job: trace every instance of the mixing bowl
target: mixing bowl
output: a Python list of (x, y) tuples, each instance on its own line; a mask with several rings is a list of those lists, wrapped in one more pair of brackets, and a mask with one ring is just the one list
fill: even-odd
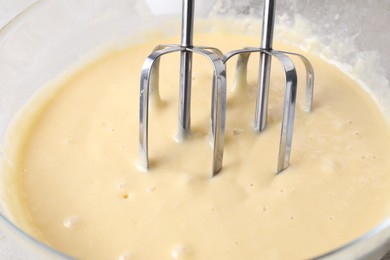
[[(38, 2), (20, 14), (0, 31), (0, 115), (0, 147), (3, 147), (7, 128), (20, 109), (40, 88), (84, 61), (89, 60), (108, 48), (119, 48), (130, 44), (141, 43), (148, 37), (147, 32), (153, 29), (163, 35), (178, 35), (180, 28), (181, 1), (177, 0), (162, 1), (156, 0), (93, 0), (46, 0)], [(367, 89), (380, 105), (386, 116), (390, 119), (390, 92), (389, 88), (390, 70), (390, 51), (388, 47), (390, 35), (384, 27), (390, 23), (390, 1), (372, 1), (360, 0), (352, 1), (327, 0), (323, 1), (295, 0), (280, 0), (277, 4), (277, 26), (293, 28), (295, 40), (289, 43), (304, 49), (314, 50), (323, 58), (335, 63), (347, 73), (357, 78), (363, 86), (373, 86)], [(196, 2), (195, 31), (213, 31), (213, 26), (197, 26), (197, 21), (206, 21), (216, 17), (242, 19), (247, 26), (242, 27), (245, 33), (256, 34), (260, 33), (261, 23), (254, 23), (249, 17), (261, 19), (262, 1), (205, 0)], [(321, 256), (317, 259), (380, 259), (390, 248), (390, 212), (389, 218), (366, 234), (355, 240)], [(34, 239), (14, 224), (14, 218), (2, 200), (0, 220), (1, 230), (16, 241), (17, 245), (26, 250), (31, 258), (68, 259), (66, 255)], [(8, 184), (8, 180), (14, 178), (2, 172), (3, 179), (1, 188), (2, 197), (12, 195), (16, 188)], [(283, 31), (276, 28), (275, 40), (284, 41)], [(6, 159), (2, 150), (1, 159)]]

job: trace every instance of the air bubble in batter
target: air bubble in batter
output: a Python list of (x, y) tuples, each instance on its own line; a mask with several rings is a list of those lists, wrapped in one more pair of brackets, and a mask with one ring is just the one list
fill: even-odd
[(72, 228), (80, 221), (80, 217), (78, 216), (72, 215), (74, 216), (70, 216), (64, 219), (63, 223), (64, 227), (68, 228)]
[(134, 259), (133, 256), (133, 254), (129, 252), (126, 252), (124, 253), (120, 256), (119, 256), (118, 260), (130, 260)]
[(190, 251), (188, 247), (182, 245), (178, 245), (173, 248), (171, 252), (171, 257), (172, 255), (173, 259), (183, 259), (188, 256), (190, 255)]
[(156, 189), (156, 187), (154, 186), (148, 186), (146, 189), (146, 191), (150, 193), (150, 192), (154, 192)]
[(231, 132), (232, 134), (233, 135), (239, 135), (243, 133), (244, 131), (244, 129), (240, 128), (234, 128), (234, 130), (233, 128)]

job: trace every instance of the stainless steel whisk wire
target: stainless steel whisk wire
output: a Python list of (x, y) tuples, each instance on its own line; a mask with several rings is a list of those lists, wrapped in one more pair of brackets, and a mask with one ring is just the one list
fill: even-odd
[(174, 52), (181, 52), (180, 79), (179, 122), (177, 137), (178, 141), (185, 139), (190, 133), (190, 110), (191, 90), (192, 68), (192, 54), (196, 53), (207, 57), (213, 65), (214, 71), (212, 90), (211, 121), (211, 143), (213, 154), (211, 177), (217, 174), (222, 168), (224, 141), (226, 110), (226, 72), (225, 65), (222, 59), (223, 55), (218, 49), (211, 47), (197, 46), (199, 47), (192, 46), (194, 7), (194, 0), (183, 0), (182, 25), (182, 30), (181, 45), (163, 45), (157, 46), (144, 62), (141, 73), (140, 88), (140, 111), (139, 132), (140, 154), (139, 165), (143, 170), (147, 170), (149, 166), (148, 151), (148, 128), (149, 92), (158, 92), (158, 79), (153, 78), (153, 85), (151, 85), (151, 73), (158, 71), (159, 64), (158, 59), (163, 55)]
[(246, 76), (247, 65), (250, 54), (255, 52), (260, 53), (259, 83), (255, 114), (254, 127), (255, 131), (259, 133), (263, 131), (266, 127), (271, 68), (271, 63), (272, 57), (277, 58), (281, 64), (284, 70), (286, 84), (285, 85), (285, 94), (282, 119), (281, 133), (276, 173), (280, 173), (289, 166), (292, 143), (293, 127), (294, 123), (297, 88), (297, 75), (295, 66), (289, 55), (294, 55), (300, 58), (304, 64), (306, 71), (306, 94), (304, 110), (309, 113), (312, 109), (314, 82), (314, 71), (312, 66), (308, 59), (302, 55), (295, 53), (273, 50), (272, 46), (273, 42), (273, 37), (275, 18), (276, 0), (265, 0), (264, 4), (263, 13), (262, 39), (260, 48), (247, 48), (231, 51), (225, 54), (224, 60), (225, 64), (232, 56), (239, 55), (236, 67), (236, 77), (245, 77), (244, 79), (237, 79), (235, 82), (246, 81)]
[(159, 95), (158, 82), (159, 58), (163, 55), (174, 52), (181, 52), (180, 75), (180, 85), (179, 108), (177, 140), (180, 142), (190, 135), (190, 115), (192, 67), (192, 54), (196, 53), (207, 57), (214, 66), (214, 74), (212, 90), (211, 121), (211, 130), (213, 158), (211, 177), (215, 176), (222, 168), (226, 111), (226, 63), (231, 57), (238, 55), (236, 67), (236, 82), (246, 82), (247, 67), (250, 54), (255, 52), (260, 54), (259, 79), (254, 124), (254, 129), (258, 134), (266, 128), (272, 57), (278, 59), (284, 71), (285, 79), (285, 96), (284, 100), (280, 141), (276, 173), (278, 174), (289, 166), (294, 122), (298, 79), (295, 66), (292, 60), (288, 55), (294, 55), (301, 59), (306, 69), (306, 93), (304, 110), (309, 113), (312, 109), (314, 78), (314, 70), (308, 59), (300, 54), (276, 50), (272, 50), (275, 15), (275, 0), (265, 0), (263, 11), (263, 21), (261, 47), (256, 49), (252, 47), (231, 51), (223, 55), (221, 51), (213, 47), (193, 46), (194, 0), (183, 0), (181, 45), (158, 45), (145, 61), (142, 68), (140, 86), (140, 116), (139, 129), (140, 159), (139, 164), (144, 170), (148, 169), (148, 118), (149, 92)]

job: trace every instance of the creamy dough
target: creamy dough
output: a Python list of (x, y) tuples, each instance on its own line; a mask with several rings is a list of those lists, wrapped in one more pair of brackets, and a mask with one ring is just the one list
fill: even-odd
[[(138, 155), (139, 68), (156, 43), (175, 43), (177, 39), (159, 40), (110, 53), (76, 73), (58, 86), (57, 91), (41, 104), (40, 112), (34, 115), (25, 141), (18, 149), (24, 152), (13, 161), (20, 166), (19, 181), (22, 202), (28, 210), (26, 218), (36, 230), (35, 235), (58, 250), (82, 259), (301, 259), (315, 256), (348, 242), (374, 227), (390, 215), (390, 152), (390, 135), (389, 126), (379, 109), (363, 90), (351, 79), (332, 66), (310, 54), (305, 54), (314, 64), (316, 76), (314, 109), (311, 114), (302, 110), (305, 74), (299, 60), (299, 92), (291, 164), (282, 174), (275, 176), (283, 98), (283, 78), (279, 64), (273, 61), (268, 125), (265, 132), (258, 136), (251, 128), (254, 112), (258, 56), (254, 55), (250, 62), (249, 87), (233, 89), (234, 64), (231, 60), (228, 67), (229, 85), (225, 155), (222, 172), (213, 179), (209, 179), (211, 168), (211, 151), (208, 141), (211, 89), (211, 67), (206, 60), (195, 56), (193, 77), (192, 124), (193, 133), (191, 139), (177, 145), (173, 138), (177, 124), (178, 73), (179, 56), (174, 54), (164, 57), (161, 63), (161, 101), (154, 100), (150, 114), (150, 150), (151, 168), (148, 173), (139, 172), (135, 165)], [(217, 46), (224, 51), (258, 45), (258, 38), (216, 33), (194, 37), (198, 45)], [(279, 49), (291, 49), (280, 45)]]

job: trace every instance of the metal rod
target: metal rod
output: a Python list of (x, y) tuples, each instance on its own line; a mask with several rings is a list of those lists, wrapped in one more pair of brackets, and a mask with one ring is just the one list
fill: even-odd
[(192, 52), (186, 50), (186, 48), (191, 48), (193, 44), (193, 31), (194, 9), (194, 0), (183, 0), (182, 11), (182, 23), (181, 46), (184, 48), (181, 52), (180, 77), (180, 89), (179, 110), (179, 114), (178, 118), (179, 122), (177, 135), (177, 139), (180, 143), (184, 138), (190, 134), (190, 128), (191, 122), (190, 118), (191, 112), (190, 108), (191, 100), (191, 92), (192, 70)]
[(151, 74), (153, 70), (154, 65), (158, 62), (159, 57), (165, 54), (180, 51), (182, 47), (172, 47), (170, 48), (157, 50), (150, 54), (145, 61), (142, 67), (140, 82), (140, 99), (139, 122), (139, 151), (140, 155), (138, 163), (138, 167), (143, 171), (147, 171), (149, 167), (148, 147), (148, 143), (149, 107), (149, 101)]
[(226, 68), (221, 50), (211, 47), (202, 46), (198, 47), (194, 47), (192, 42), (193, 38), (194, 0), (183, 0), (182, 19), (182, 32), (180, 45), (160, 45), (155, 48), (145, 61), (142, 68), (140, 84), (140, 102), (139, 125), (139, 151), (140, 155), (138, 165), (139, 169), (143, 171), (147, 171), (149, 167), (148, 142), (148, 121), (150, 96), (153, 92), (155, 97), (159, 97), (159, 58), (167, 53), (177, 52), (181, 53), (180, 81), (179, 122), (177, 141), (181, 141), (190, 134), (190, 109), (192, 70), (192, 54), (195, 53), (207, 57), (211, 62), (214, 69), (212, 90), (211, 113), (211, 143), (213, 155), (211, 177), (215, 176), (222, 168), (224, 143), (225, 124), (226, 112)]
[[(266, 125), (267, 117), (268, 100), (269, 92), (269, 88), (271, 68), (271, 61), (272, 57), (265, 53), (261, 53), (260, 56), (259, 82), (259, 86), (257, 99), (256, 106), (254, 127), (257, 132), (263, 131)], [(265, 0), (264, 4), (263, 15), (262, 38), (261, 44), (261, 48), (267, 50), (272, 50), (273, 38), (274, 25), (275, 11), (275, 0)]]

